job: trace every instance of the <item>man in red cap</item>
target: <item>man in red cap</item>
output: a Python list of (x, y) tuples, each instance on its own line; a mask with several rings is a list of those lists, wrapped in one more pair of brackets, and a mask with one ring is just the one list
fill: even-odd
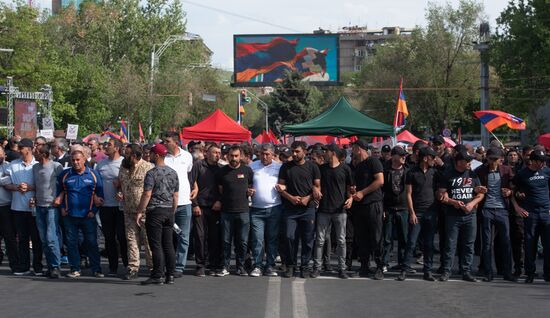
[[(143, 214), (147, 213), (145, 224), (149, 245), (152, 253), (153, 263), (153, 267), (150, 278), (142, 282), (143, 285), (156, 284), (173, 284), (176, 261), (175, 252), (173, 244), (173, 237), (174, 215), (178, 205), (179, 183), (177, 172), (166, 165), (164, 159), (168, 153), (166, 147), (161, 144), (155, 144), (151, 150), (151, 158), (155, 163), (155, 167), (147, 172), (144, 183), (144, 190), (138, 208), (137, 221), (141, 226)], [(163, 282), (164, 273), (166, 276)]]

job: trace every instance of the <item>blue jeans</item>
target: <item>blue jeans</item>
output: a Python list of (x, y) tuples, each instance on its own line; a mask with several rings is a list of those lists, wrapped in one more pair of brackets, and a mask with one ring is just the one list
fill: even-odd
[(411, 268), (411, 260), (413, 256), (419, 236), (422, 238), (422, 248), (424, 261), (423, 272), (427, 273), (432, 271), (433, 264), (434, 244), (434, 238), (437, 225), (437, 211), (416, 211), (417, 224), (409, 224), (408, 234), (404, 260), (404, 268), (406, 269)]
[(250, 217), (249, 212), (235, 213), (222, 212), (221, 215), (222, 228), (223, 244), (223, 263), (225, 268), (229, 270), (231, 255), (232, 239), (234, 238), (235, 243), (236, 261), (237, 268), (244, 267), (244, 258), (247, 251), (248, 240), (248, 236), (250, 228)]
[(500, 248), (501, 258), (503, 262), (503, 268), (505, 276), (511, 276), (512, 272), (512, 260), (510, 235), (509, 214), (507, 209), (500, 209), (482, 208), (482, 230), (481, 234), (482, 252), (482, 257), (485, 275), (492, 275), (493, 271), (492, 264), (492, 246), (494, 238), (493, 235), (493, 226), (495, 227), (496, 233)]
[[(468, 213), (470, 214), (458, 215), (447, 214), (445, 222), (446, 237), (445, 254), (444, 252), (445, 262), (444, 271), (450, 274), (452, 269), (454, 256), (456, 251), (457, 245), (460, 244), (460, 261), (461, 269), (463, 274), (470, 273), (474, 255), (474, 246), (476, 235), (477, 226), (476, 213)], [(457, 242), (460, 236), (461, 241)]]
[(97, 222), (95, 217), (91, 218), (85, 217), (83, 218), (68, 216), (63, 217), (65, 229), (67, 233), (67, 241), (66, 241), (69, 264), (72, 271), (80, 271), (79, 233), (79, 229), (83, 237), (83, 246), (90, 261), (90, 265), (93, 273), (101, 272), (100, 261), (100, 257), (97, 240)]
[(278, 236), (280, 223), (281, 221), (282, 209), (281, 205), (268, 208), (251, 208), (250, 213), (250, 220), (252, 239), (252, 250), (254, 263), (254, 267), (261, 267), (263, 258), (264, 232), (268, 232), (265, 237), (266, 253), (267, 257), (266, 262), (266, 267), (275, 267), (275, 259), (278, 253)]
[(315, 222), (315, 208), (306, 208), (298, 207), (300, 208), (284, 209), (283, 218), (285, 225), (285, 241), (287, 256), (286, 255), (287, 266), (297, 266), (297, 243), (298, 239), (295, 235), (299, 235), (301, 240), (301, 269), (310, 268), (310, 262), (312, 259), (312, 255), (314, 244)]
[(178, 234), (174, 233), (175, 237), (176, 263), (176, 271), (183, 272), (186, 264), (190, 238), (190, 228), (192, 220), (192, 208), (191, 204), (185, 205), (178, 206), (176, 211), (175, 218), (175, 222), (182, 231)]
[(538, 246), (538, 235), (540, 235), (543, 247), (544, 263), (543, 262), (544, 278), (550, 277), (550, 215), (548, 211), (528, 211), (529, 213), (528, 217), (524, 219), (525, 232), (525, 271), (526, 275), (535, 275), (536, 271), (536, 264), (535, 264)]
[(60, 250), (60, 238), (61, 234), (59, 224), (59, 212), (57, 208), (53, 207), (36, 207), (36, 223), (42, 244), (47, 263), (49, 269), (58, 268), (60, 267), (60, 259), (61, 255)]

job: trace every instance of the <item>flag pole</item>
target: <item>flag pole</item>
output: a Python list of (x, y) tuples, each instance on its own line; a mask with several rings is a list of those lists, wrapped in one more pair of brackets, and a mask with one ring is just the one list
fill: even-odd
[(499, 140), (497, 136), (489, 130), (484, 127), (496, 140), (500, 143), (502, 148), (505, 148), (503, 143)]

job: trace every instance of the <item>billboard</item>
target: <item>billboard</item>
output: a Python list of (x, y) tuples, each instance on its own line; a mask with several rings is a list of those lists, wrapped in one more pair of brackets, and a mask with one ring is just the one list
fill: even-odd
[(275, 83), (282, 81), (287, 71), (297, 71), (303, 76), (304, 80), (316, 85), (339, 85), (339, 38), (338, 34), (277, 34), (273, 35), (234, 35), (234, 86), (271, 86)]
[(37, 125), (37, 106), (35, 101), (31, 100), (15, 100), (14, 105), (15, 118), (14, 133), (21, 136), (23, 138), (29, 138), (34, 139), (36, 136), (38, 126)]

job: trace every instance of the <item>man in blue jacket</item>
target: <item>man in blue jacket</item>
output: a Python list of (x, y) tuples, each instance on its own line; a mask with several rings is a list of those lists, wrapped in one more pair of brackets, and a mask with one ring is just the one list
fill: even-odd
[(97, 223), (95, 215), (98, 211), (98, 207), (103, 204), (103, 186), (100, 174), (85, 166), (86, 158), (83, 152), (76, 150), (71, 153), (72, 168), (66, 170), (59, 176), (58, 183), (58, 194), (55, 204), (61, 204), (61, 210), (66, 231), (67, 231), (67, 245), (70, 270), (66, 277), (77, 278), (80, 276), (80, 255), (78, 247), (78, 231), (82, 231), (84, 241), (84, 245), (89, 258), (93, 275), (99, 278), (103, 277), (100, 265), (100, 258), (97, 240)]

